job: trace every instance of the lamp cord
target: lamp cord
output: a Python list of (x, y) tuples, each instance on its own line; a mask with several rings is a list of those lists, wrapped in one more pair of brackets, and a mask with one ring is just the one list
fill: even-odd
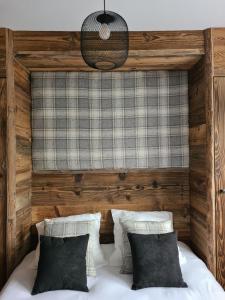
[(104, 1), (104, 15), (106, 13), (105, 4), (105, 0)]

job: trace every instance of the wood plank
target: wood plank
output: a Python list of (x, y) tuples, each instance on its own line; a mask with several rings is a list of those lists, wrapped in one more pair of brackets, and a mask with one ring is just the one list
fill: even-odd
[(7, 29), (6, 44), (7, 51), (6, 56), (7, 83), (7, 137), (6, 141), (7, 147), (7, 233), (6, 237), (7, 263), (7, 276), (12, 272), (15, 265), (16, 243), (16, 238), (15, 240), (16, 232), (16, 175), (15, 171), (16, 159), (16, 144), (15, 121), (15, 104), (14, 81), (14, 67), (13, 62), (14, 58), (13, 51), (13, 36), (12, 31), (8, 30)]
[(214, 28), (216, 29), (212, 29), (212, 35), (213, 55), (213, 64), (214, 62), (213, 69), (213, 75), (216, 76), (225, 76), (225, 29), (223, 28)]
[(93, 185), (96, 186), (100, 185), (101, 186), (111, 186), (119, 184), (122, 182), (125, 185), (131, 186), (135, 185), (148, 185), (157, 188), (163, 187), (165, 185), (188, 185), (188, 168), (177, 168), (165, 169), (147, 169), (125, 170), (121, 171), (117, 170), (109, 170), (77, 171), (53, 171), (33, 172), (33, 180), (32, 187), (46, 186), (45, 185), (49, 186), (64, 187), (65, 185), (64, 179), (67, 184), (73, 186), (74, 184), (78, 185), (87, 186)]
[(208, 231), (210, 243), (208, 249), (208, 266), (215, 276), (216, 272), (216, 241), (215, 234), (216, 236), (215, 225), (215, 186), (214, 163), (214, 108), (213, 85), (213, 67), (214, 63), (213, 60), (212, 37), (212, 30), (210, 29), (205, 32), (205, 46), (207, 50), (205, 60), (205, 71), (206, 77), (205, 81), (206, 93), (205, 99), (206, 103), (206, 122), (207, 126), (206, 133), (206, 145), (207, 143), (206, 152), (206, 184), (207, 188), (206, 191), (206, 195), (209, 206), (209, 210), (207, 215), (208, 227)]
[(16, 216), (17, 220), (16, 229), (16, 238), (15, 236), (16, 242), (16, 265), (21, 262), (25, 255), (30, 251), (31, 247), (31, 237), (30, 233), (31, 219), (31, 209), (30, 202), (27, 207), (23, 207), (22, 209), (17, 211)]
[[(0, 207), (1, 221), (5, 223), (1, 227), (2, 246), (0, 254), (1, 284), (10, 274), (19, 261), (18, 258), (24, 255), (25, 244), (27, 244), (26, 240), (17, 239), (18, 222), (16, 210), (21, 215), (24, 208), (23, 221), (25, 223), (25, 215), (28, 219), (26, 223), (30, 223), (31, 217), (31, 209), (28, 217), (27, 210), (27, 206), (30, 205), (31, 193), (31, 147), (30, 100), (29, 74), (25, 68), (21, 67), (19, 63), (15, 63), (13, 49), (13, 40), (12, 31), (5, 29), (5, 51), (6, 55), (5, 59), (6, 79), (0, 79), (1, 87), (0, 99), (1, 103), (0, 109), (1, 135), (0, 137), (1, 141), (0, 160), (1, 170)], [(1, 39), (1, 29), (0, 31), (0, 41)]]
[(205, 82), (204, 78), (205, 76), (204, 69), (205, 63), (204, 59), (201, 59), (198, 64), (197, 63), (191, 71), (190, 70), (189, 79), (189, 120), (190, 128), (201, 125), (206, 123), (205, 102)]
[(191, 243), (193, 248), (200, 257), (205, 260), (210, 270), (216, 275), (216, 258), (215, 235), (215, 207), (214, 170), (213, 125), (213, 104), (212, 69), (213, 65), (212, 58), (212, 49), (211, 30), (205, 31), (206, 54), (189, 73), (189, 93), (190, 97), (189, 114), (190, 133), (189, 137), (190, 155), (190, 173), (189, 177), (190, 183), (190, 204), (191, 226)]
[(5, 159), (6, 155), (6, 140), (7, 106), (6, 83), (6, 79), (0, 79), (0, 146), (0, 202), (0, 239), (1, 243), (0, 250), (0, 290), (5, 282), (6, 278), (5, 269), (6, 271), (6, 211), (7, 205), (6, 176), (6, 163)]
[(206, 189), (207, 191), (206, 182), (206, 177), (204, 172), (198, 170), (196, 171), (195, 169), (195, 171), (191, 169), (190, 172), (190, 179), (191, 177), (190, 184), (190, 190), (193, 192), (195, 192), (200, 195), (205, 197), (206, 199)]
[(31, 188), (32, 168), (31, 145), (31, 104), (30, 81), (29, 73), (27, 69), (22, 66), (18, 61), (14, 61), (15, 99), (16, 108), (15, 119), (16, 143), (16, 165), (15, 169), (16, 175), (16, 231), (16, 266), (26, 254), (30, 248), (30, 237), (31, 215)]
[[(142, 32), (138, 31), (130, 31), (129, 36), (130, 50), (164, 50), (163, 56), (170, 51), (174, 54), (182, 54), (182, 51), (189, 51), (188, 53), (192, 55), (199, 54), (204, 54), (204, 37), (202, 31), (146, 31)], [(54, 32), (14, 31), (14, 49), (15, 53), (27, 51), (57, 51), (71, 51), (80, 50), (80, 32)]]
[(206, 124), (202, 124), (197, 126), (189, 128), (189, 140), (190, 146), (204, 146), (206, 143), (205, 136), (206, 138)]
[(6, 31), (7, 33), (6, 29), (2, 29), (4, 28), (0, 29), (0, 78), (5, 78), (6, 76)]
[[(170, 32), (129, 32), (129, 56), (125, 64), (120, 68), (116, 70), (120, 71), (130, 70), (136, 70), (179, 69), (190, 69), (201, 57), (204, 53), (204, 39), (202, 31), (172, 31)], [(80, 32), (14, 32), (14, 41), (16, 58), (31, 71), (39, 71), (43, 70), (56, 71), (95, 71), (86, 65), (80, 53)], [(112, 51), (112, 55), (116, 55), (117, 51)], [(95, 50), (97, 45), (93, 44)]]
[(225, 289), (225, 286), (225, 230), (225, 194), (219, 191), (225, 188), (225, 157), (224, 153), (225, 145), (225, 123), (224, 119), (225, 109), (225, 77), (215, 77), (214, 80), (215, 106), (215, 170), (216, 197), (216, 223), (217, 241), (216, 245), (217, 251), (217, 279)]
[[(93, 72), (97, 70), (87, 66), (80, 53), (76, 55), (65, 53), (67, 54), (57, 54), (59, 53), (49, 54), (44, 52), (40, 54), (34, 52), (30, 54), (20, 54), (16, 55), (17, 60), (18, 60), (31, 71), (88, 71)], [(123, 66), (114, 71), (155, 70), (164, 70), (162, 69), (173, 70), (177, 69), (182, 70), (187, 70), (196, 64), (201, 57), (200, 55), (190, 55), (170, 56), (168, 55), (160, 57), (158, 56), (141, 56), (141, 52), (134, 56), (130, 50), (129, 52), (129, 56), (127, 60)]]
[(102, 241), (112, 242), (113, 234), (113, 225), (110, 210), (113, 208), (143, 211), (154, 210), (168, 210), (174, 212), (175, 227), (180, 234), (181, 239), (188, 241), (190, 232), (189, 223), (190, 219), (189, 214), (189, 194), (188, 169), (167, 169), (159, 170), (132, 170), (126, 173), (100, 171), (98, 172), (88, 172), (77, 174), (61, 174), (57, 173), (39, 174), (33, 174), (32, 183), (32, 223), (37, 223), (45, 218), (100, 211), (103, 216), (101, 227), (101, 235)]

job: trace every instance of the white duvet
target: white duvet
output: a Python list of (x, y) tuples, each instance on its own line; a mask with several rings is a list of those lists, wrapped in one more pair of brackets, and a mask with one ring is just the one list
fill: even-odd
[(31, 292), (36, 274), (36, 271), (30, 267), (34, 252), (28, 254), (20, 265), (16, 269), (11, 276), (3, 290), (0, 296), (0, 300), (225, 300), (225, 293), (201, 260), (194, 255), (188, 247), (181, 243), (180, 244), (180, 249), (186, 262), (181, 265), (184, 280), (188, 284), (188, 288), (151, 288), (135, 291), (131, 291), (132, 275), (123, 275), (119, 273), (119, 268), (107, 266), (99, 268), (97, 271), (97, 277), (95, 278), (88, 277), (88, 281), (89, 293), (64, 290), (44, 293), (35, 296), (31, 296)]

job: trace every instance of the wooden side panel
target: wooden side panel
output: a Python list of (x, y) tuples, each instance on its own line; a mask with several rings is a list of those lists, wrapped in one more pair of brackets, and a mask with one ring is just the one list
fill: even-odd
[[(190, 69), (200, 58), (204, 53), (204, 40), (202, 31), (173, 31), (169, 32), (129, 32), (129, 56), (125, 64), (117, 70), (138, 70), (161, 69)], [(63, 71), (94, 71), (94, 69), (88, 67), (83, 60), (80, 51), (80, 32), (27, 32), (19, 31), (14, 33), (14, 50), (17, 58), (24, 65), (30, 69), (36, 71), (40, 70)], [(93, 44), (95, 50), (98, 45)], [(112, 51), (112, 55), (115, 55), (115, 51)]]
[(217, 279), (225, 289), (225, 189), (225, 126), (225, 77), (214, 77), (215, 101), (215, 163), (215, 173), (216, 195), (216, 221), (217, 243), (216, 242), (217, 249)]
[(191, 239), (193, 248), (201, 258), (205, 261), (212, 272), (216, 275), (215, 229), (215, 205), (214, 182), (214, 171), (213, 128), (213, 98), (211, 49), (211, 30), (205, 32), (207, 55), (190, 71), (189, 78), (189, 96), (190, 102), (189, 111), (190, 115), (189, 119), (190, 127), (189, 143), (190, 147), (190, 202), (191, 228)]
[(0, 29), (0, 78), (5, 78), (6, 76), (6, 34), (7, 30), (5, 29)]
[(6, 79), (0, 79), (0, 239), (1, 243), (0, 250), (0, 290), (3, 285), (5, 281), (6, 277), (5, 271), (6, 267), (6, 194), (7, 196), (6, 189), (6, 163), (5, 159), (6, 155), (6, 133), (7, 111), (7, 106), (6, 83)]
[(212, 29), (212, 35), (213, 55), (213, 68), (214, 66), (213, 72), (215, 76), (225, 76), (225, 28), (215, 28), (217, 29)]
[(151, 210), (168, 210), (174, 212), (175, 228), (179, 233), (179, 238), (184, 241), (189, 242), (190, 235), (189, 220), (189, 194), (188, 169), (161, 169), (157, 170), (151, 170), (129, 171), (128, 173), (104, 172), (86, 172), (82, 174), (63, 173), (33, 174), (32, 187), (32, 223), (36, 223), (46, 218), (91, 212), (102, 211), (101, 238), (103, 242), (111, 242), (113, 239), (113, 226), (110, 209), (115, 208), (122, 209), (144, 211)]
[(6, 245), (7, 267), (7, 276), (11, 273), (14, 268), (15, 264), (16, 252), (16, 242), (15, 238), (16, 234), (16, 212), (15, 208), (16, 204), (16, 175), (15, 171), (16, 159), (16, 144), (15, 121), (15, 96), (14, 73), (14, 67), (13, 60), (14, 62), (13, 49), (13, 35), (11, 30), (7, 30), (6, 39), (6, 63), (7, 85), (7, 128), (6, 145), (7, 149), (6, 158), (7, 182), (7, 214), (6, 237)]
[(29, 229), (31, 222), (31, 158), (31, 132), (30, 117), (31, 107), (29, 74), (20, 64), (14, 61), (13, 44), (13, 32), (7, 29), (0, 29), (0, 146), (0, 238), (1, 242), (0, 253), (0, 288), (16, 265), (27, 252), (29, 241)]
[(23, 258), (30, 246), (30, 230), (29, 226), (31, 223), (31, 183), (32, 171), (31, 148), (31, 106), (30, 83), (29, 72), (16, 61), (14, 62), (15, 92), (15, 101), (16, 109), (15, 120), (16, 142), (16, 214), (16, 265)]
[(201, 61), (196, 67), (192, 69), (189, 75), (189, 112), (190, 116), (189, 118), (190, 130), (189, 134), (190, 164), (190, 203), (191, 225), (191, 240), (195, 250), (206, 262), (207, 260), (209, 251), (209, 247), (207, 218), (207, 213), (208, 209), (206, 197), (206, 116), (205, 112), (206, 108), (205, 97), (204, 61)]

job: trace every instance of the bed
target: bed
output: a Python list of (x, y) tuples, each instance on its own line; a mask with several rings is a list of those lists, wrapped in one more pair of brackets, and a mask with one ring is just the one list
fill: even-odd
[[(175, 288), (150, 288), (134, 291), (130, 289), (132, 282), (132, 275), (121, 275), (118, 268), (107, 265), (98, 269), (96, 278), (88, 277), (88, 281), (89, 293), (70, 291), (56, 291), (39, 294), (35, 296), (31, 296), (31, 290), (35, 279), (36, 271), (30, 267), (35, 252), (29, 253), (24, 259), (20, 265), (15, 269), (4, 288), (0, 296), (0, 300), (29, 300), (33, 299), (42, 300), (84, 300), (88, 299), (93, 300), (113, 300), (117, 299), (124, 300), (146, 300), (150, 299), (165, 300), (221, 300), (225, 299), (225, 293), (221, 287), (207, 268), (203, 261), (198, 258), (190, 249), (186, 244), (179, 242), (179, 247), (184, 260), (181, 266), (183, 276), (189, 287), (177, 289)], [(102, 245), (106, 258), (109, 257), (113, 250), (113, 244)]]

